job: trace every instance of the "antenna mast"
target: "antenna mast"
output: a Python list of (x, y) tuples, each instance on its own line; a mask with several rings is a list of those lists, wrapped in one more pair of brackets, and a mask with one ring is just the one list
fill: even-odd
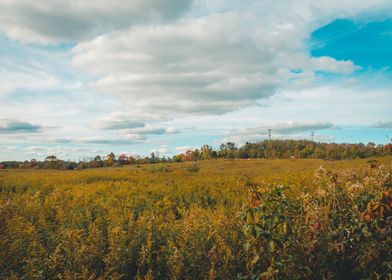
[(311, 140), (313, 143), (314, 139), (314, 131), (311, 131)]
[(272, 129), (270, 127), (268, 130), (269, 141), (271, 141), (271, 133)]

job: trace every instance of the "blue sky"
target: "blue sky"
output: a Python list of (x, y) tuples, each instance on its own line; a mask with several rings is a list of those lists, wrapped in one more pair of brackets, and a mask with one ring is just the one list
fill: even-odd
[(143, 0), (83, 1), (37, 1), (17, 0), (13, 1), (0, 1), (0, 160), (42, 158), (52, 154), (64, 159), (79, 159), (109, 152), (146, 155), (153, 151), (162, 155), (172, 155), (207, 144), (217, 147), (225, 141), (234, 141), (239, 144), (266, 139), (269, 126), (275, 139), (310, 139), (310, 132), (315, 130), (315, 140), (329, 142), (366, 142), (385, 143), (392, 137), (392, 93), (391, 89), (392, 45), (392, 5), (388, 0), (361, 1), (347, 0), (334, 1), (272, 1), (268, 0), (235, 2), (231, 1), (180, 0), (148, 1)]
[(366, 72), (367, 69), (382, 70), (380, 69), (390, 70), (392, 63), (392, 19), (388, 19), (384, 20), (367, 22), (355, 21), (348, 19), (338, 19), (314, 31), (311, 37), (311, 54), (314, 56), (330, 56), (340, 60), (351, 60), (357, 65), (362, 66)]

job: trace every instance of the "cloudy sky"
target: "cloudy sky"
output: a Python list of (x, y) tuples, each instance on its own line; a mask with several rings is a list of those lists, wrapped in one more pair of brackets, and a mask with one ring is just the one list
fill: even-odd
[(224, 141), (234, 141), (238, 144), (265, 139), (270, 128), (275, 139), (310, 139), (311, 130), (315, 132), (315, 140), (330, 142), (365, 142), (386, 143), (392, 136), (392, 6), (391, 0), (279, 0), (240, 1), (218, 0), (99, 0), (93, 1), (71, 0), (0, 0), (0, 160), (43, 158), (50, 154), (66, 159), (79, 159), (109, 152), (146, 155), (153, 151), (168, 156), (206, 144), (217, 146)]

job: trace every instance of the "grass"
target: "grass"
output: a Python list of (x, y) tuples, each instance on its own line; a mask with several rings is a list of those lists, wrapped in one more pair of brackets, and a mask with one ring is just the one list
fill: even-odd
[[(381, 279), (391, 277), (390, 264), (390, 211), (384, 206), (382, 216), (376, 214), (380, 206), (389, 203), (392, 157), (376, 158), (383, 167), (369, 168), (368, 160), (329, 161), (308, 159), (219, 160), (203, 161), (196, 163), (177, 163), (70, 171), (36, 170), (0, 170), (0, 279), (258, 279), (322, 279)], [(346, 230), (356, 241), (351, 244), (344, 237)], [(280, 190), (281, 184), (288, 188)]]

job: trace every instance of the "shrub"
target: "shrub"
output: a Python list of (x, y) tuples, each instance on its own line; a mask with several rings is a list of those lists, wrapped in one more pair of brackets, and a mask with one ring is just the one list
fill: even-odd
[(317, 170), (313, 180), (314, 184), (306, 193), (300, 194), (287, 187), (247, 183), (250, 192), (249, 201), (243, 213), (243, 218), (245, 241), (245, 256), (247, 260), (246, 277), (253, 279), (265, 278), (273, 279), (389, 279), (392, 275), (392, 259), (390, 249), (392, 242), (392, 216), (391, 173), (383, 168), (374, 166), (359, 173), (348, 172), (334, 173), (321, 168)]
[(191, 165), (186, 167), (186, 170), (190, 172), (197, 172), (201, 169), (200, 168), (196, 163), (194, 163)]

